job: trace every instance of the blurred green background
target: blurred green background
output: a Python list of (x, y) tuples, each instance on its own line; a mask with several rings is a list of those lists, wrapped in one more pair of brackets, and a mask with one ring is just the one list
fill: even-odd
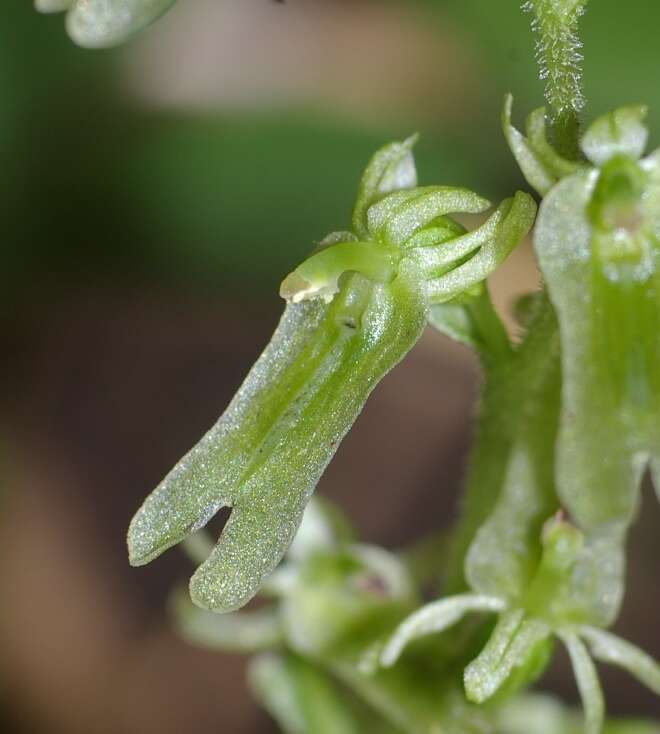
[[(26, 2), (11, 1), (6, 8), (1, 33), (1, 84), (0, 143), (5, 181), (2, 216), (4, 227), (3, 297), (20, 300), (36, 286), (59, 291), (90, 277), (131, 282), (146, 280), (212, 289), (274, 288), (283, 273), (329, 230), (345, 225), (359, 171), (372, 151), (384, 141), (421, 131), (418, 155), (422, 180), (465, 184), (496, 198), (521, 182), (500, 135), (498, 119), (503, 93), (513, 91), (519, 116), (542, 103), (542, 89), (532, 62), (533, 40), (516, 0), (370, 0), (291, 0), (284, 9), (270, 0), (185, 0), (132, 44), (112, 51), (92, 52), (74, 48), (63, 33), (62, 16), (38, 16)], [(642, 0), (619, 1), (597, 0), (583, 24), (589, 116), (616, 104), (648, 101), (652, 128), (660, 121), (657, 39), (660, 5)]]
[[(126, 568), (122, 532), (141, 498), (219, 413), (266, 339), (281, 307), (276, 294), (280, 279), (328, 232), (346, 227), (359, 173), (373, 151), (385, 142), (420, 131), (417, 153), (421, 182), (465, 185), (497, 200), (524, 184), (499, 134), (499, 110), (504, 92), (513, 91), (518, 119), (542, 102), (531, 34), (517, 0), (286, 0), (181, 0), (163, 19), (128, 45), (108, 52), (76, 49), (65, 36), (62, 16), (40, 16), (27, 0), (9, 0), (0, 11), (0, 131), (2, 251), (0, 328), (6, 348), (1, 396), (7, 498), (2, 542), (6, 605), (1, 632), (7, 725), (15, 732), (264, 732), (273, 730), (245, 697), (238, 660), (190, 650), (176, 640), (163, 613), (167, 590), (190, 569), (176, 556), (140, 573)], [(469, 436), (470, 406), (475, 388), (475, 366), (463, 351), (431, 336), (404, 367), (384, 382), (320, 488), (346, 506), (368, 539), (396, 546), (451, 521)], [(588, 118), (621, 104), (648, 102), (652, 130), (660, 130), (659, 48), (660, 2), (593, 0), (583, 27)], [(657, 508), (649, 503), (632, 546), (636, 556), (623, 623), (629, 637), (657, 651)], [(611, 673), (614, 710), (657, 714), (657, 703)], [(497, 282), (501, 300), (536, 283), (528, 253)], [(575, 694), (561, 662), (550, 682), (570, 698)], [(404, 448), (386, 430), (393, 418), (409, 429)], [(375, 512), (368, 497), (390, 491), (388, 505)]]

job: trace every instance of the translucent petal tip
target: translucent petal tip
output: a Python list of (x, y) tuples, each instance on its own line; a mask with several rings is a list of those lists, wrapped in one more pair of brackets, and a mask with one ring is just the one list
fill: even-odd
[(295, 271), (285, 278), (280, 287), (280, 296), (285, 299), (288, 303), (297, 303), (315, 298), (320, 298), (328, 303), (333, 299), (338, 290), (337, 283), (312, 283), (305, 278), (296, 271)]

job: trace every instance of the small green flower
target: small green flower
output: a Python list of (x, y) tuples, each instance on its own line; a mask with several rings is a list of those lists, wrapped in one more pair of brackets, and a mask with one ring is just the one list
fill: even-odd
[(393, 666), (410, 643), (423, 636), (444, 631), (456, 624), (468, 613), (498, 614), (498, 621), (483, 651), (465, 668), (464, 681), (467, 698), (476, 703), (483, 703), (502, 690), (505, 683), (509, 690), (528, 683), (541, 673), (549, 658), (551, 638), (555, 635), (564, 643), (568, 651), (584, 706), (586, 734), (599, 734), (604, 718), (603, 696), (591, 656), (597, 660), (624, 668), (660, 696), (660, 665), (640, 649), (595, 626), (581, 623), (571, 601), (572, 575), (579, 571), (577, 564), (584, 540), (576, 528), (559, 517), (548, 522), (543, 532), (543, 555), (530, 585), (518, 599), (475, 592), (448, 597), (424, 606), (403, 622), (381, 650), (380, 659), (384, 666)]
[(245, 605), (272, 572), (294, 538), (306, 506), (322, 474), (374, 387), (415, 345), (427, 323), (431, 306), (478, 296), (483, 281), (530, 229), (537, 209), (531, 197), (520, 192), (502, 204), (480, 229), (468, 233), (448, 215), (455, 212), (476, 213), (486, 210), (490, 203), (468, 190), (443, 186), (417, 187), (411, 139), (384, 147), (370, 162), (360, 184), (350, 232), (335, 232), (283, 282), (281, 291), (288, 304), (273, 338), (220, 420), (178, 464), (147, 499), (130, 524), (128, 542), (131, 564), (143, 565), (206, 524), (224, 505), (233, 509), (218, 544), (191, 579), (191, 596), (198, 605), (223, 613)]
[(562, 414), (557, 446), (557, 489), (560, 499), (580, 529), (591, 536), (623, 534), (636, 515), (642, 474), (648, 465), (656, 476), (656, 488), (660, 488), (659, 466), (660, 458), (660, 157), (657, 153), (641, 159), (647, 139), (643, 107), (621, 108), (595, 121), (581, 140), (581, 147), (590, 164), (558, 181), (542, 203), (534, 240), (540, 266), (559, 320), (562, 345)]

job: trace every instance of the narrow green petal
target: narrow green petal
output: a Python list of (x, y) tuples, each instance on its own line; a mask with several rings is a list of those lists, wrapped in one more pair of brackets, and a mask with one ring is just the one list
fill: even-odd
[(591, 658), (588, 653), (586, 648), (575, 633), (568, 631), (562, 631), (558, 633), (568, 651), (581, 698), (583, 703), (585, 719), (585, 734), (600, 734), (603, 726), (605, 707), (603, 695), (597, 672)]
[(397, 629), (387, 642), (380, 656), (381, 664), (386, 667), (393, 665), (398, 659), (407, 645), (418, 638), (435, 633), (439, 633), (455, 624), (467, 614), (471, 612), (499, 612), (503, 611), (505, 604), (503, 600), (495, 597), (475, 594), (465, 594), (451, 597), (427, 604), (405, 620)]
[(417, 184), (417, 174), (412, 149), (417, 140), (416, 134), (401, 142), (394, 142), (380, 149), (372, 158), (368, 164), (358, 188), (357, 196), (352, 218), (353, 228), (360, 237), (366, 237), (368, 233), (367, 214), (370, 207), (386, 195), (398, 190), (414, 188)]
[(580, 634), (589, 645), (592, 655), (601, 662), (618, 666), (626, 670), (655, 693), (660, 696), (660, 664), (645, 652), (636, 646), (606, 631), (590, 626), (584, 626), (579, 629)]
[[(494, 236), (481, 247), (468, 261), (437, 278), (431, 279), (427, 285), (428, 298), (433, 303), (441, 303), (450, 300), (471, 287), (481, 282), (497, 268), (528, 233), (533, 225), (537, 210), (536, 203), (530, 195), (522, 192), (517, 192), (501, 223), (496, 227)], [(450, 242), (439, 247), (450, 249), (453, 243)]]
[[(374, 229), (373, 222), (379, 218), (370, 212), (369, 221), (371, 233), (384, 237), (385, 242), (394, 246), (403, 246), (411, 236), (439, 217), (454, 213), (480, 213), (489, 208), (490, 204), (487, 200), (468, 190), (455, 187), (433, 186), (415, 190), (420, 194), (412, 199), (389, 210), (382, 227)], [(389, 203), (387, 198), (377, 205), (376, 210), (388, 209)]]
[[(513, 199), (509, 198), (502, 202), (484, 224), (471, 231), (453, 238), (447, 242), (436, 246), (420, 248), (414, 253), (428, 277), (432, 277), (434, 271), (440, 271), (455, 263), (460, 261), (495, 239), (498, 231), (506, 217), (511, 211)], [(413, 245), (407, 244), (412, 249)]]
[(374, 239), (376, 236), (381, 234), (387, 222), (391, 217), (405, 206), (411, 203), (420, 197), (423, 192), (427, 191), (428, 187), (418, 187), (406, 190), (398, 190), (382, 198), (368, 209), (367, 216), (367, 222), (369, 239)]
[(436, 247), (444, 242), (457, 239), (466, 233), (466, 229), (456, 221), (449, 217), (440, 217), (431, 225), (427, 226), (413, 235), (405, 244), (406, 250), (418, 248)]
[(501, 121), (502, 127), (506, 141), (528, 184), (542, 196), (546, 194), (556, 182), (557, 178), (524, 136), (512, 125), (511, 118), (513, 98), (510, 94), (505, 97)]

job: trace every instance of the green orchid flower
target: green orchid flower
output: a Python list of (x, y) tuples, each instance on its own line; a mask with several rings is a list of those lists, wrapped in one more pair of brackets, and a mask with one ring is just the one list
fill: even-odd
[(600, 734), (604, 720), (604, 699), (592, 658), (625, 669), (660, 696), (660, 665), (639, 648), (595, 626), (581, 622), (581, 610), (575, 608), (571, 597), (574, 580), (571, 576), (579, 570), (579, 556), (584, 540), (580, 532), (563, 518), (552, 518), (543, 530), (543, 554), (529, 586), (517, 599), (501, 594), (474, 592), (447, 597), (424, 606), (403, 622), (384, 646), (380, 654), (381, 663), (387, 667), (394, 665), (410, 643), (422, 637), (443, 632), (459, 622), (469, 613), (498, 614), (498, 620), (483, 650), (464, 670), (465, 695), (472, 702), (482, 704), (506, 689), (507, 695), (532, 681), (544, 670), (550, 656), (552, 636), (556, 636), (567, 648), (583, 703), (585, 716), (585, 734)]
[(643, 123), (645, 108), (633, 107), (618, 110), (595, 121), (582, 138), (581, 147), (591, 166), (561, 180), (544, 199), (534, 240), (539, 262), (559, 321), (562, 344), (562, 417), (557, 446), (557, 483), (560, 499), (580, 528), (591, 534), (623, 535), (638, 507), (641, 476), (648, 465), (655, 474), (657, 488), (660, 445), (660, 157), (657, 153), (641, 159), (648, 133)]
[(233, 509), (219, 542), (191, 580), (191, 596), (199, 606), (221, 612), (238, 609), (252, 597), (280, 561), (298, 529), (304, 509), (325, 468), (379, 380), (402, 359), (420, 338), (433, 305), (469, 296), (530, 229), (537, 208), (530, 196), (520, 193), (501, 204), (481, 228), (468, 233), (448, 215), (455, 212), (478, 213), (490, 207), (488, 201), (464, 189), (441, 186), (418, 187), (412, 151), (413, 139), (385, 147), (370, 161), (360, 185), (350, 232), (334, 233), (282, 283), (282, 294), (289, 303), (273, 338), (220, 420), (149, 496), (132, 521), (128, 535), (129, 556), (133, 565), (145, 564), (204, 525), (225, 505)]

